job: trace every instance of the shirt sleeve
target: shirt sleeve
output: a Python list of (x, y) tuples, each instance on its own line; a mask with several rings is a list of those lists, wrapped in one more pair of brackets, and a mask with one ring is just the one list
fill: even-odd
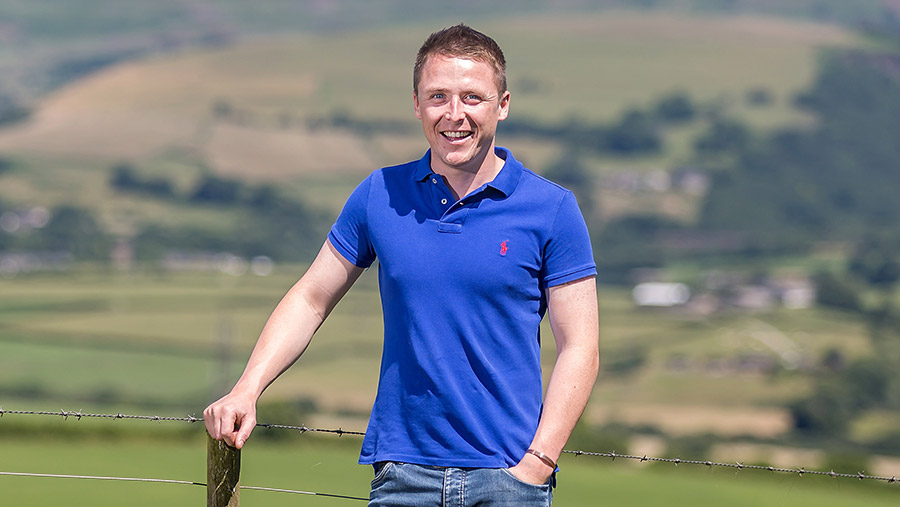
[(372, 177), (371, 175), (358, 185), (345, 203), (343, 208), (328, 234), (328, 239), (337, 251), (345, 258), (358, 267), (367, 268), (375, 261), (375, 254), (368, 230), (368, 212), (369, 192)]
[(566, 191), (560, 203), (551, 231), (549, 239), (545, 245), (543, 269), (543, 287), (549, 287), (596, 275), (596, 268), (589, 234), (585, 221), (574, 196), (570, 191)]

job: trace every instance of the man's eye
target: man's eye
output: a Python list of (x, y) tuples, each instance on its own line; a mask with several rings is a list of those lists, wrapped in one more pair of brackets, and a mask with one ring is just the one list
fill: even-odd
[(468, 102), (473, 103), (482, 101), (481, 97), (475, 94), (468, 94), (470, 95), (466, 95), (465, 100)]
[(432, 99), (439, 100), (441, 100), (445, 98), (444, 94), (440, 93), (436, 93), (432, 95)]

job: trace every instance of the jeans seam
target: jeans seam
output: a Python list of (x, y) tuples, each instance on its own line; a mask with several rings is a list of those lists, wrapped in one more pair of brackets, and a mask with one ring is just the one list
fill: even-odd
[(445, 469), (444, 471), (442, 484), (441, 497), (441, 502), (443, 506), (447, 505), (448, 480), (449, 469)]
[(460, 503), (460, 506), (466, 506), (466, 499), (465, 495), (467, 486), (466, 482), (467, 478), (467, 471), (463, 469), (461, 472)]

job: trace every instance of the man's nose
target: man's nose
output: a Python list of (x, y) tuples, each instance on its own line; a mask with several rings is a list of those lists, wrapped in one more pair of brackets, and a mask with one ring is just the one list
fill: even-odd
[(447, 108), (445, 115), (448, 120), (453, 121), (462, 121), (465, 117), (465, 106), (459, 98), (460, 97), (452, 97), (448, 103)]

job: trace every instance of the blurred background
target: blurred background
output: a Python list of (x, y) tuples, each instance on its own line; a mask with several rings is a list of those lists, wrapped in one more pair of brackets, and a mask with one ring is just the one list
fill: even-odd
[[(567, 448), (900, 476), (900, 227), (900, 0), (578, 0), (432, 3), (408, 0), (213, 1), (193, 0), (0, 0), (0, 406), (8, 410), (75, 410), (196, 416), (234, 383), (270, 310), (305, 269), (351, 190), (373, 169), (419, 158), (428, 149), (412, 107), (412, 63), (420, 43), (435, 30), (461, 21), (496, 38), (507, 56), (512, 114), (499, 128), (497, 139), (531, 169), (573, 189), (587, 218), (600, 274), (602, 371), (589, 405)], [(898, 486), (667, 467), (564, 457), (556, 505), (597, 505), (601, 496), (618, 504), (666, 505), (894, 505)], [(301, 361), (270, 388), (259, 403), (262, 422), (364, 429), (377, 382), (382, 328), (375, 272), (371, 269), (338, 307)], [(202, 428), (24, 419), (0, 418), (0, 470), (109, 473), (203, 475)], [(366, 495), (371, 470), (355, 465), (359, 442), (260, 432), (255, 457), (246, 451), (245, 477), (289, 481), (301, 476), (336, 493)], [(77, 505), (118, 505), (118, 485), (77, 485), (0, 477), (0, 490), (17, 505), (43, 505), (65, 493)], [(134, 501), (187, 503), (195, 497), (156, 488)], [(556, 353), (546, 328), (546, 376)], [(270, 506), (287, 500), (260, 496)]]

